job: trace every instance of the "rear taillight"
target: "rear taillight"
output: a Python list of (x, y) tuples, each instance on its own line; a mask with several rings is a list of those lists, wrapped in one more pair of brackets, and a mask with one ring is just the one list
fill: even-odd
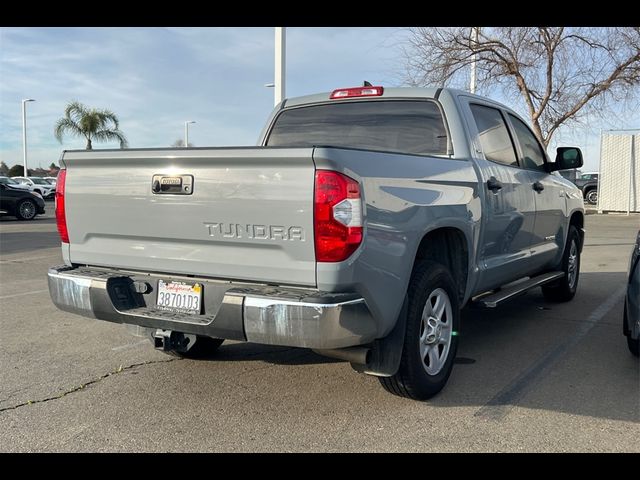
[(363, 225), (361, 196), (359, 184), (351, 178), (337, 172), (325, 170), (317, 170), (315, 176), (314, 213), (314, 230), (316, 262), (338, 262), (347, 259), (358, 247), (362, 240)]
[(381, 86), (366, 86), (364, 87), (356, 87), (340, 89), (335, 90), (331, 93), (330, 98), (331, 99), (351, 98), (355, 97), (378, 96), (382, 96), (385, 89)]
[(55, 210), (57, 227), (62, 243), (69, 243), (69, 239), (65, 211), (65, 191), (66, 169), (64, 169), (59, 171), (56, 187), (55, 200)]

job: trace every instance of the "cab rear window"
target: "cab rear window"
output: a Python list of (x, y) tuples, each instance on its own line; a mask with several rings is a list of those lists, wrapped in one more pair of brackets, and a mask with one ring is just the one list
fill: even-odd
[(434, 101), (390, 101), (359, 101), (308, 106), (284, 110), (277, 118), (266, 142), (267, 146), (294, 147), (327, 146), (345, 147), (424, 155), (447, 155), (447, 134), (441, 111)]

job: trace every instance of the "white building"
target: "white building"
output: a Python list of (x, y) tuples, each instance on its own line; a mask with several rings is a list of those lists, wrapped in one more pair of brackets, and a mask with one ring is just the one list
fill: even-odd
[(640, 130), (613, 131), (602, 131), (601, 138), (600, 163), (598, 193), (598, 212), (616, 211), (623, 212), (640, 212)]

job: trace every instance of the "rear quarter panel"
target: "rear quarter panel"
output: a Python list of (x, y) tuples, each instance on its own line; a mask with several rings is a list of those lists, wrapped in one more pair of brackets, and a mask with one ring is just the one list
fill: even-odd
[(317, 169), (329, 169), (339, 171), (361, 182), (364, 207), (364, 242), (355, 254), (345, 262), (333, 263), (318, 263), (317, 268), (318, 289), (332, 291), (356, 291), (364, 297), (378, 324), (379, 336), (387, 335), (395, 324), (407, 290), (417, 250), (423, 237), (429, 232), (441, 227), (456, 227), (465, 235), (469, 249), (469, 267), (475, 265), (475, 249), (481, 216), (481, 200), (478, 195), (478, 177), (471, 162), (446, 158), (409, 155), (345, 149), (317, 148), (314, 153), (314, 161)]

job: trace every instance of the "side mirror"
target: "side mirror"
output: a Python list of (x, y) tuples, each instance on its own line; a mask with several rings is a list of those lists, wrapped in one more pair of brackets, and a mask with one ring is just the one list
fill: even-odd
[(551, 171), (560, 170), (564, 170), (580, 168), (583, 164), (583, 158), (581, 150), (576, 147), (558, 147), (555, 162), (549, 166)]

